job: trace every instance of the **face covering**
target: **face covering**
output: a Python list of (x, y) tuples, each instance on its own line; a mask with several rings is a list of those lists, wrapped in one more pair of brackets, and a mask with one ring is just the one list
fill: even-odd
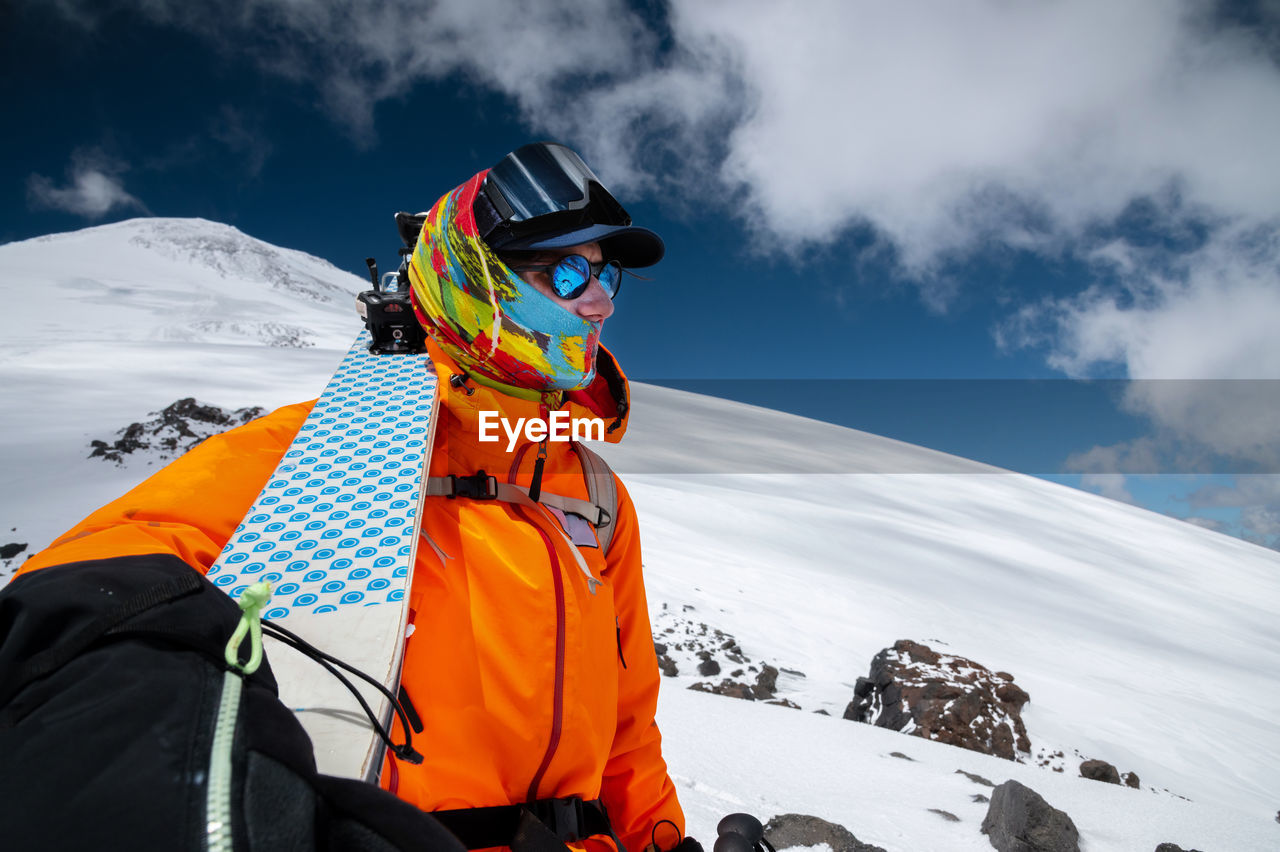
[(588, 386), (595, 377), (595, 363), (601, 323), (590, 322), (566, 310), (509, 270), (478, 235), (472, 204), (487, 172), (482, 172), (441, 198), (430, 210), (410, 260), (409, 274), (417, 317), (435, 341), (462, 369), (503, 385), (538, 391), (574, 390)]

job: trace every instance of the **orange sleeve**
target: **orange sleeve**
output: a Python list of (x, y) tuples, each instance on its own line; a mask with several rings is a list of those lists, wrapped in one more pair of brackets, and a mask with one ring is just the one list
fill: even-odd
[(78, 561), (123, 556), (167, 553), (175, 555), (203, 573), (210, 567), (265, 484), (315, 402), (290, 405), (223, 434), (214, 436), (174, 461), (118, 499), (97, 510), (24, 563), (18, 573)]
[(684, 816), (661, 752), (661, 736), (655, 718), (660, 679), (642, 575), (640, 538), (635, 510), (628, 493), (619, 481), (618, 525), (609, 551), (607, 571), (612, 574), (622, 653), (627, 665), (621, 672), (618, 699), (618, 722), (602, 783), (602, 796), (615, 830), (625, 847), (633, 852), (640, 852), (654, 840), (654, 828), (665, 819), (676, 826), (664, 824), (656, 831), (657, 844), (664, 849), (672, 848), (685, 831)]

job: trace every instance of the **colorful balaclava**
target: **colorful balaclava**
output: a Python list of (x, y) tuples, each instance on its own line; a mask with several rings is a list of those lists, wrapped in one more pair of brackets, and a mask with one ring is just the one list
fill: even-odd
[(431, 336), (464, 371), (503, 385), (542, 392), (581, 389), (593, 381), (601, 323), (588, 321), (568, 312), (507, 268), (478, 234), (472, 206), (487, 172), (481, 172), (440, 199), (430, 210), (410, 260), (409, 274), (417, 317)]

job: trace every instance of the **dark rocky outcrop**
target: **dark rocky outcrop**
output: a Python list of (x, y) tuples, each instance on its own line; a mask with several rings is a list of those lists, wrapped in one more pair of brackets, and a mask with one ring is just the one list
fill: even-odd
[(1139, 776), (1133, 772), (1127, 772), (1122, 775), (1122, 780), (1126, 786), (1136, 789), (1140, 789), (1141, 785)]
[(982, 776), (957, 769), (954, 774), (961, 774), (965, 776), (975, 783), (988, 787), (995, 787), (994, 783)]
[(733, 635), (685, 615), (694, 608), (685, 604), (680, 611), (664, 604), (654, 623), (654, 645), (660, 669), (665, 676), (674, 677), (681, 671), (695, 671), (703, 678), (720, 678), (719, 682), (705, 681), (691, 685), (689, 689), (748, 700), (755, 700), (801, 710), (795, 701), (779, 695), (778, 681), (782, 672), (793, 678), (804, 678), (804, 673), (783, 669), (765, 662), (751, 660)]
[(1119, 772), (1114, 765), (1101, 760), (1091, 759), (1083, 762), (1080, 766), (1080, 776), (1089, 779), (1119, 785), (1121, 781)]
[(1050, 805), (1034, 791), (1010, 779), (994, 789), (987, 814), (982, 824), (982, 832), (988, 836), (992, 846), (1000, 852), (1079, 852), (1079, 833), (1068, 815)]
[(776, 685), (779, 672), (774, 666), (767, 664), (762, 664), (761, 670), (757, 676), (755, 684), (752, 688), (754, 696), (760, 700), (766, 700), (774, 698), (776, 694)]
[(883, 848), (859, 841), (846, 827), (813, 816), (796, 814), (783, 814), (773, 818), (764, 827), (764, 838), (778, 850), (796, 847), (809, 847), (825, 843), (834, 852), (886, 852)]
[(745, 684), (727, 679), (723, 679), (719, 684), (713, 685), (702, 682), (695, 683), (689, 686), (691, 690), (711, 693), (728, 697), (749, 700), (755, 700), (750, 687)]
[(859, 678), (844, 717), (1011, 760), (1030, 754), (1031, 745), (1020, 713), (1030, 696), (1013, 682), (1013, 676), (1003, 672), (993, 672), (970, 659), (938, 653), (912, 640), (900, 640), (891, 648), (883, 650), (873, 659), (868, 677)]
[(262, 415), (264, 410), (260, 407), (244, 408), (233, 411), (227, 411), (216, 406), (199, 404), (194, 398), (185, 398), (177, 401), (158, 412), (152, 412), (152, 419), (145, 422), (135, 422), (117, 432), (117, 438), (111, 443), (101, 440), (92, 440), (90, 458), (97, 457), (123, 465), (126, 456), (141, 452), (165, 460), (180, 456), (212, 435), (242, 424)]
[(945, 820), (951, 822), (960, 822), (961, 820), (956, 815), (944, 810), (930, 807), (929, 812), (939, 815)]
[(1186, 850), (1174, 843), (1161, 843), (1156, 847), (1155, 852), (1200, 852), (1200, 850), (1192, 849)]
[(0, 545), (0, 560), (10, 560), (27, 549), (28, 543), (21, 543), (13, 542)]

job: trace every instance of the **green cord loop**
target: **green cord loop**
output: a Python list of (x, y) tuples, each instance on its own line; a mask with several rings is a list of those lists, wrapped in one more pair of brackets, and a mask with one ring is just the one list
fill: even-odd
[[(262, 642), (260, 612), (271, 598), (271, 585), (267, 582), (258, 582), (247, 588), (240, 597), (238, 604), (242, 612), (241, 619), (225, 649), (225, 659), (228, 665), (246, 675), (251, 675), (259, 668), (262, 658)], [(239, 658), (239, 649), (247, 633), (250, 640), (250, 657), (247, 663), (240, 663)]]

